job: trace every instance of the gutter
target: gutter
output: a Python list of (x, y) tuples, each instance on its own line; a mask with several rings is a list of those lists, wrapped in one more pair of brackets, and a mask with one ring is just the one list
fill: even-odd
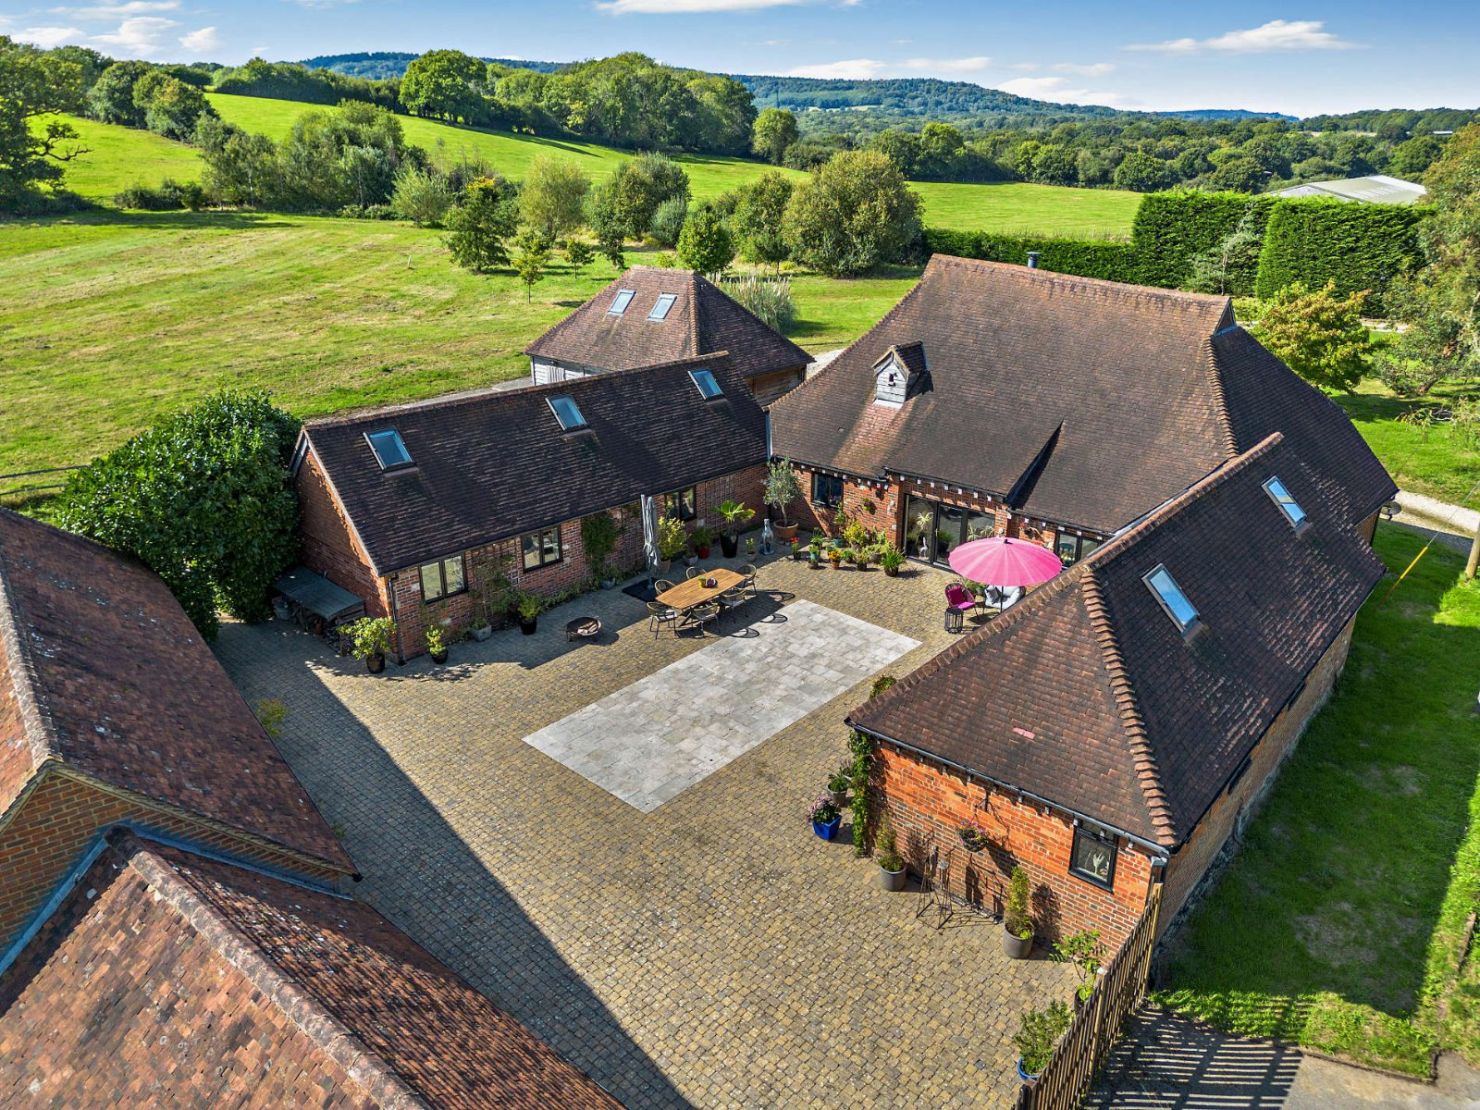
[(1017, 785), (1006, 782), (980, 771), (882, 733), (858, 725), (849, 717), (844, 720), (849, 727), (878, 741), (885, 742), (989, 783), (1005, 792), (1012, 793), (1085, 822), (1107, 829), (1152, 853), (1154, 858), (1164, 864), (1170, 857), (1171, 853), (1168, 848), (1106, 822), (1102, 819), (1081, 812)]

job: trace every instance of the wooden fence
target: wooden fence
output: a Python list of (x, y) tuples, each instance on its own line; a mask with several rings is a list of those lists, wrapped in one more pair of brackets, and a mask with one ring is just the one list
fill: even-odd
[(1017, 1110), (1074, 1110), (1088, 1092), (1102, 1063), (1119, 1037), (1125, 1020), (1144, 999), (1155, 939), (1161, 891), (1160, 885), (1154, 887), (1144, 915), (1118, 952), (1101, 973), (1094, 993), (1079, 1010), (1038, 1079), (1022, 1085), (1016, 1104)]
[(81, 468), (77, 466), (65, 466), (19, 472), (0, 474), (0, 504), (17, 505), (53, 495), (64, 487), (67, 473)]

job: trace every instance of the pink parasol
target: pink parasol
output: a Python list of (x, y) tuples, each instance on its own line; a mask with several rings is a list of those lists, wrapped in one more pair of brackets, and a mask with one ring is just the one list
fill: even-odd
[(948, 554), (951, 568), (968, 580), (988, 585), (1008, 587), (1031, 587), (1050, 580), (1062, 571), (1064, 565), (1053, 552), (1032, 542), (1004, 537), (991, 537), (963, 543)]

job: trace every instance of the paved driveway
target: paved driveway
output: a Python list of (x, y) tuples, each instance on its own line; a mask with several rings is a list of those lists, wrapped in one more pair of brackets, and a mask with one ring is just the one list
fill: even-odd
[[(929, 570), (890, 580), (879, 571), (816, 570), (786, 561), (762, 566), (754, 643), (763, 643), (768, 619), (807, 612), (799, 601), (846, 616), (832, 627), (859, 630), (828, 643), (836, 693), (789, 723), (767, 714), (792, 693), (784, 683), (759, 683), (755, 707), (723, 706), (757, 742), (646, 813), (523, 740), (697, 652), (724, 651), (714, 638), (651, 636), (641, 604), (615, 590), (589, 595), (545, 616), (535, 637), (503, 631), (484, 644), (459, 644), (445, 669), (419, 661), (375, 678), (281, 623), (223, 628), (218, 653), (250, 701), (279, 697), (290, 709), (279, 744), (364, 873), (364, 896), (630, 1106), (982, 1106), (1007, 1104), (1015, 1090), (1011, 1038), (1021, 1009), (1070, 991), (1070, 969), (1040, 959), (1016, 964), (1001, 955), (997, 925), (959, 913), (943, 931), (916, 913), (916, 896), (880, 892), (873, 863), (853, 859), (846, 824), (833, 845), (811, 836), (804, 810), (846, 753), (842, 716), (864, 697), (880, 663), (869, 626), (919, 643), (883, 669), (901, 675), (949, 642), (940, 627), (945, 576)], [(601, 616), (607, 631), (598, 643), (565, 644), (563, 622), (586, 611)]]

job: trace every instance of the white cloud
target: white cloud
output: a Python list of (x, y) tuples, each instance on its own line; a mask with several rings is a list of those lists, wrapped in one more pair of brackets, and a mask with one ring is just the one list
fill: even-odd
[(1065, 103), (1086, 103), (1116, 107), (1128, 107), (1132, 104), (1121, 94), (1106, 90), (1095, 90), (1073, 86), (1067, 78), (1050, 76), (1016, 78), (996, 86), (1003, 91), (1028, 98)]
[(82, 37), (84, 33), (81, 29), (69, 26), (39, 26), (14, 30), (10, 36), (18, 41), (29, 43), (44, 49), (51, 49)]
[(786, 76), (831, 79), (850, 79), (859, 80), (895, 76), (949, 75), (956, 76), (980, 73), (990, 66), (991, 59), (984, 55), (958, 58), (913, 58), (898, 62), (889, 62), (877, 59), (859, 58), (800, 66), (787, 71)]
[(216, 27), (208, 26), (186, 33), (180, 37), (180, 44), (185, 48), (200, 55), (208, 54), (219, 50), (222, 45), (222, 39)]
[(1102, 76), (1111, 72), (1116, 68), (1114, 64), (1101, 62), (1087, 64), (1065, 63), (1056, 64), (1051, 67), (1055, 72), (1070, 73), (1082, 76)]
[(1337, 50), (1354, 48), (1356, 44), (1341, 39), (1325, 30), (1323, 21), (1289, 21), (1280, 19), (1267, 22), (1255, 28), (1231, 31), (1208, 39), (1182, 38), (1153, 43), (1128, 45), (1128, 50), (1189, 54), (1205, 51), (1232, 53), (1261, 53), (1286, 51)]
[(178, 24), (173, 20), (155, 16), (139, 16), (122, 20), (115, 31), (94, 35), (92, 41), (126, 56), (141, 57), (159, 52), (164, 35)]
[(124, 2), (106, 3), (77, 7), (59, 7), (51, 9), (54, 13), (74, 15), (83, 19), (99, 19), (103, 20), (127, 17), (160, 12), (178, 10), (181, 0), (124, 0)]

